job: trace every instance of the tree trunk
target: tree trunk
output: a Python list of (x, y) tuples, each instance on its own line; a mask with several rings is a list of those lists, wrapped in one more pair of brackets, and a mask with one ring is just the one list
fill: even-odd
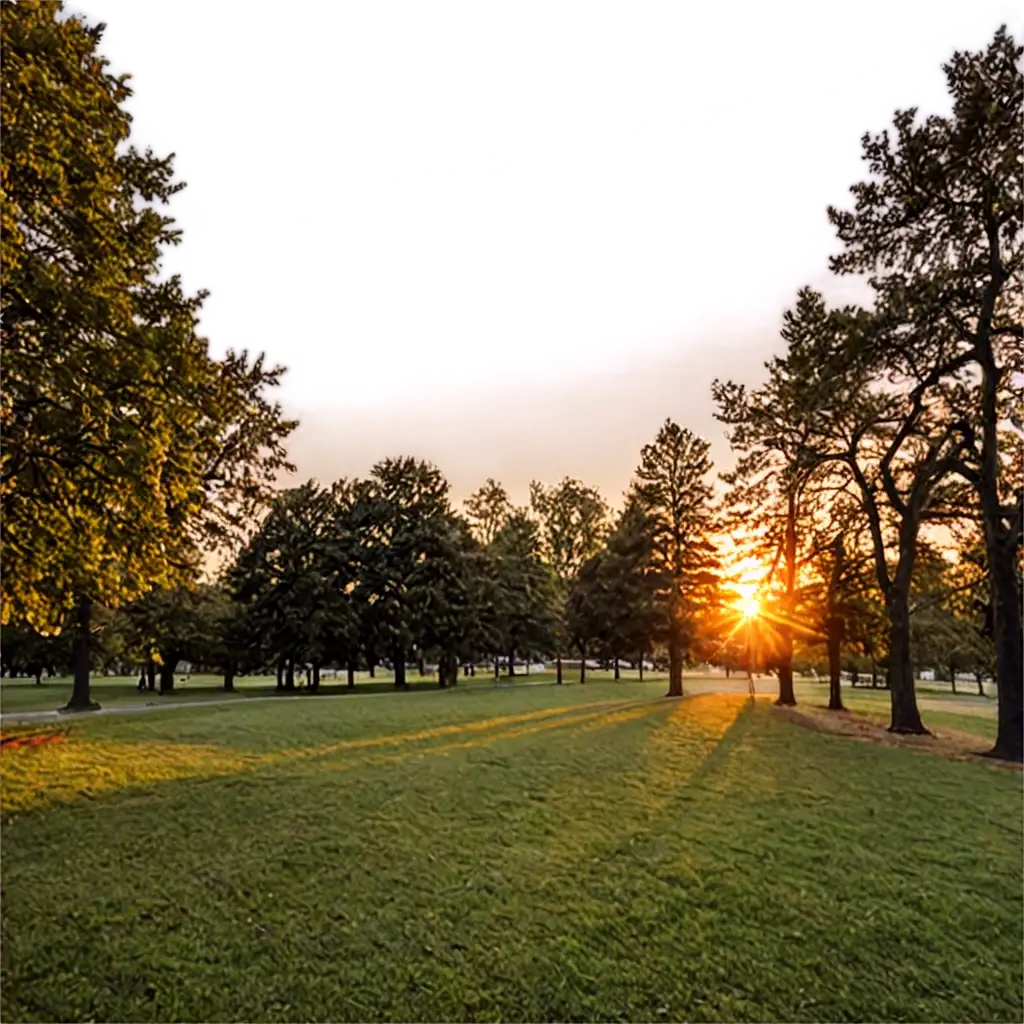
[(394, 653), (394, 683), (395, 689), (403, 690), (408, 689), (408, 684), (406, 680), (406, 658), (404, 649), (397, 649)]
[(229, 660), (225, 668), (224, 675), (224, 680), (223, 687), (226, 692), (234, 692), (235, 665), (234, 661)]
[(877, 689), (878, 683), (877, 663), (873, 655), (871, 658), (871, 685), (872, 689)]
[(475, 678), (475, 663), (471, 663), (469, 667), (469, 673), (472, 678)]
[(618, 681), (621, 680), (619, 659), (617, 654), (614, 659), (614, 680)]
[(349, 658), (347, 662), (347, 685), (350, 689), (355, 687), (355, 666), (354, 659)]
[(100, 707), (91, 700), (90, 683), (90, 640), (92, 604), (90, 600), (82, 598), (78, 603), (77, 608), (74, 653), (74, 677), (72, 694), (66, 707), (70, 710), (88, 710)]
[(443, 688), (456, 686), (458, 677), (458, 659), (456, 654), (450, 651), (446, 651), (441, 654), (438, 667), (439, 686)]
[(792, 638), (790, 634), (789, 641), (790, 649), (788, 653), (783, 652), (782, 659), (778, 667), (779, 694), (775, 704), (781, 706), (793, 706), (797, 703), (794, 690), (792, 662)]
[(998, 711), (997, 739), (990, 755), (1020, 763), (1024, 757), (1024, 665), (1022, 661), (1022, 646), (1024, 642), (1021, 619), (1020, 596), (1016, 572), (1016, 549), (1008, 544), (1000, 546), (999, 560), (994, 562), (990, 552), (989, 559), (992, 592), (993, 630), (996, 653), (996, 672)]
[(280, 691), (284, 689), (284, 661), (279, 661), (276, 670), (276, 689)]
[(509, 649), (508, 658), (508, 673), (510, 677), (515, 677), (515, 648), (513, 644)]
[(783, 607), (785, 620), (779, 627), (780, 647), (778, 670), (779, 692), (776, 704), (780, 706), (793, 706), (797, 704), (793, 683), (792, 659), (793, 655), (793, 638), (792, 629), (788, 622), (793, 616), (795, 603), (796, 555), (796, 493), (795, 486), (791, 486), (789, 490), (784, 551), (785, 555), (785, 591)]
[(174, 688), (174, 674), (177, 664), (177, 659), (172, 651), (167, 656), (160, 666), (159, 680), (160, 684), (159, 689), (160, 694), (163, 695), (173, 692)]
[(1022, 622), (1020, 585), (1017, 574), (1021, 532), (1021, 491), (1017, 488), (1012, 501), (1014, 522), (1007, 522), (999, 487), (1001, 468), (999, 425), (1001, 414), (998, 401), (1000, 381), (1010, 368), (997, 366), (990, 333), (996, 293), (988, 290), (973, 340), (982, 379), (981, 425), (982, 429), (981, 460), (976, 480), (981, 509), (990, 579), (993, 637), (995, 647), (998, 708), (997, 738), (990, 755), (1016, 762), (1024, 761), (1024, 628)]
[(985, 696), (982, 674), (981, 672), (976, 672), (975, 675), (976, 683), (978, 690), (979, 696)]
[(314, 662), (312, 666), (312, 687), (314, 691), (319, 690), (320, 684), (320, 666), (319, 662)]
[(500, 658), (496, 655), (494, 658), (494, 678), (497, 679), (500, 677)]
[(843, 706), (843, 641), (846, 630), (846, 622), (843, 616), (834, 611), (825, 619), (825, 650), (828, 656), (828, 711), (847, 711)]
[(287, 661), (285, 676), (285, 690), (290, 691), (294, 691), (295, 687), (294, 669), (295, 667), (293, 658), (289, 658)]
[(426, 675), (425, 660), (424, 655), (420, 652), (418, 659), (418, 674), (421, 678)]
[(955, 662), (951, 662), (949, 667), (950, 669), (950, 677), (952, 693), (957, 695), (956, 682), (956, 671)]
[(556, 683), (560, 685), (563, 684), (563, 676), (562, 659), (560, 653), (556, 657)]
[(638, 665), (639, 681), (642, 682), (643, 680), (644, 664), (644, 652), (641, 650), (638, 661)]
[(368, 673), (370, 678), (373, 679), (375, 678), (375, 674), (376, 662), (375, 657), (370, 656), (368, 660)]
[(890, 622), (890, 654), (889, 677), (891, 696), (891, 717), (890, 732), (909, 734), (928, 734), (921, 720), (917, 704), (911, 659), (909, 605), (906, 592), (894, 584), (891, 588), (887, 603)]
[(35, 680), (35, 685), (40, 686), (42, 685), (42, 669), (37, 666), (34, 672)]
[(841, 686), (841, 664), (842, 620), (838, 617), (832, 617), (829, 621), (827, 628), (827, 651), (829, 675), (829, 700), (828, 709), (833, 710), (845, 710), (842, 699)]
[(670, 634), (668, 647), (669, 651), (669, 684), (668, 697), (679, 697), (683, 696), (682, 677), (682, 648), (680, 639), (674, 631)]

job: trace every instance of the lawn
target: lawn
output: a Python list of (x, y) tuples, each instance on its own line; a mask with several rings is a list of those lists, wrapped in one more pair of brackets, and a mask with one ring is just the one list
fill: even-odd
[(7, 1020), (1021, 1020), (1021, 775), (994, 765), (851, 741), (784, 722), (769, 704), (726, 693), (666, 702), (660, 681), (407, 693), (379, 699), (267, 701), (60, 722), (62, 740), (3, 749), (3, 919), (1, 1016)]

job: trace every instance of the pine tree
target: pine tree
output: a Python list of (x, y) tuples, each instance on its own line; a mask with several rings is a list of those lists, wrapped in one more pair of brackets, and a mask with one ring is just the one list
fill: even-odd
[(712, 488), (707, 478), (713, 469), (708, 442), (667, 419), (653, 443), (643, 447), (633, 487), (633, 498), (646, 517), (652, 545), (651, 565), (657, 578), (658, 638), (667, 643), (669, 654), (669, 696), (682, 696), (682, 665), (695, 636), (698, 619), (716, 599), (718, 576), (718, 561), (712, 535), (716, 526)]

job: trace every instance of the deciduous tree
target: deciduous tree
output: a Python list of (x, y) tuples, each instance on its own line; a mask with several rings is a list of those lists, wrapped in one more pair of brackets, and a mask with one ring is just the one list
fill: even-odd
[[(1024, 676), (1018, 555), (1021, 544), (1021, 498), (1018, 461), (1009, 456), (1000, 435), (1009, 405), (1019, 411), (1020, 397), (1013, 375), (1021, 370), (1024, 324), (1022, 298), (1024, 263), (1024, 121), (1022, 115), (1021, 47), (1003, 27), (982, 53), (956, 52), (944, 68), (953, 107), (950, 116), (920, 118), (914, 108), (896, 112), (891, 130), (863, 137), (863, 154), (870, 178), (853, 186), (854, 209), (829, 211), (844, 249), (831, 260), (835, 272), (869, 275), (890, 328), (877, 333), (873, 351), (881, 367), (901, 380), (912, 379), (912, 400), (924, 414), (941, 407), (939, 421), (930, 425), (934, 439), (958, 424), (959, 442), (956, 452), (938, 457), (973, 485), (979, 501), (991, 575), (993, 621), (999, 694), (999, 729), (994, 754), (1020, 761), (1024, 752)], [(917, 417), (902, 420), (909, 432), (920, 430)]]
[(98, 49), (103, 29), (63, 15), (59, 2), (3, 3), (0, 110), (4, 140), (0, 161), (0, 185), (3, 189), (0, 297), (5, 328), (0, 421), (5, 438), (0, 460), (3, 574), (0, 590), (0, 619), (25, 621), (40, 629), (56, 631), (73, 608), (77, 658), (71, 708), (89, 708), (89, 641), (94, 603), (114, 607), (155, 587), (173, 588), (193, 574), (203, 545), (223, 537), (265, 494), (286, 460), (281, 442), (293, 426), (264, 395), (282, 373), (242, 353), (215, 360), (195, 328), (203, 295), (186, 296), (178, 277), (162, 278), (159, 258), (181, 235), (160, 209), (183, 185), (174, 181), (171, 161), (129, 146), (128, 78), (111, 76)]

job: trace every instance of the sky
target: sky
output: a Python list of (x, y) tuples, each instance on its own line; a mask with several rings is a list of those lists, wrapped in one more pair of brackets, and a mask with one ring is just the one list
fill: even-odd
[(837, 302), (862, 298), (859, 282), (829, 278), (826, 261), (837, 248), (825, 208), (847, 205), (849, 186), (863, 177), (859, 139), (886, 126), (898, 107), (939, 114), (948, 110), (941, 65), (955, 49), (981, 49), (1002, 22), (1020, 32), (1018, 6), (1002, 0), (863, 0), (859, 2), (618, 3), (322, 1), (295, 6), (225, 0), (84, 0), (67, 8), (107, 27), (101, 48), (115, 72), (132, 73), (133, 142), (175, 157), (177, 176), (189, 183), (169, 207), (185, 237), (164, 261), (190, 291), (209, 290), (200, 325), (215, 351), (246, 348), (289, 367), (279, 398), (301, 425), (289, 442), (299, 481), (365, 475), (379, 458), (402, 453), (428, 458), (444, 471), (458, 500), (491, 476), (524, 503), (530, 479), (582, 478), (617, 504), (640, 455), (667, 416), (710, 439), (719, 468), (731, 459), (709, 392), (715, 376), (756, 384), (779, 343), (780, 318), (802, 285), (813, 285)]

